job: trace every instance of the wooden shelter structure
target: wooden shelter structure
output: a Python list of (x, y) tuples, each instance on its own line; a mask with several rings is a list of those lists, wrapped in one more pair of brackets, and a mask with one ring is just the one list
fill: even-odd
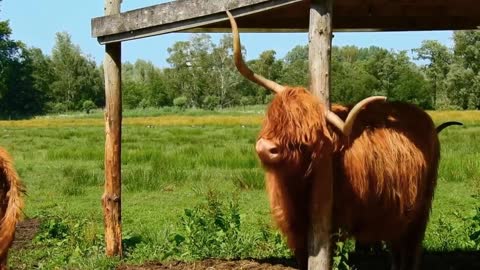
[[(106, 47), (104, 66), (105, 74), (106, 107), (105, 116), (105, 190), (102, 200), (104, 211), (106, 250), (108, 256), (121, 255), (121, 137), (122, 114), (121, 89), (121, 42), (146, 37), (175, 32), (230, 32), (230, 25), (225, 11), (229, 9), (235, 17), (242, 32), (309, 32), (310, 91), (328, 105), (330, 88), (330, 59), (332, 31), (404, 31), (480, 29), (480, 5), (477, 0), (286, 0), (178, 0), (125, 12), (120, 12), (120, 0), (105, 0), (105, 16), (92, 19), (92, 36)], [(329, 269), (329, 238), (333, 197), (332, 190), (332, 176), (331, 165), (321, 177), (331, 181), (316, 181), (312, 188), (312, 200), (310, 212), (317, 215), (312, 215), (309, 238), (309, 269)]]

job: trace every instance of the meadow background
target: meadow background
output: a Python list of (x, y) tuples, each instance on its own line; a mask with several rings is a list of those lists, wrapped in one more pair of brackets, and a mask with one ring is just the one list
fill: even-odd
[[(103, 215), (100, 201), (103, 191), (104, 122), (101, 110), (86, 114), (49, 115), (21, 121), (0, 121), (1, 145), (14, 156), (19, 173), (27, 188), (25, 220), (39, 222), (40, 226), (33, 239), (11, 251), (9, 263), (12, 269), (113, 269), (120, 264), (141, 264), (149, 261), (196, 260), (212, 257), (227, 258), (292, 258), (281, 237), (272, 225), (264, 186), (263, 173), (254, 151), (254, 145), (265, 110), (265, 106), (244, 106), (215, 111), (193, 110), (147, 109), (128, 110), (124, 112), (122, 151), (122, 199), (123, 239), (125, 255), (122, 259), (109, 259), (104, 256)], [(480, 251), (480, 111), (436, 111), (430, 113), (436, 123), (452, 120), (464, 122), (464, 127), (450, 127), (440, 134), (441, 148), (441, 164), (433, 209), (424, 244), (428, 252)], [(348, 261), (348, 248), (336, 254), (337, 260)], [(349, 269), (337, 264), (338, 269)]]

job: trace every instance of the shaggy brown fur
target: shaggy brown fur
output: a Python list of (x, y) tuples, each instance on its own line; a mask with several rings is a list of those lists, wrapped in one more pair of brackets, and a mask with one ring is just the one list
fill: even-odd
[[(392, 102), (373, 103), (366, 106), (358, 116), (353, 127), (352, 133), (347, 139), (325, 120), (325, 108), (317, 99), (303, 88), (289, 88), (284, 92), (277, 94), (269, 107), (259, 137), (275, 143), (282, 158), (279, 162), (271, 163), (262, 159), (262, 163), (266, 171), (266, 182), (273, 216), (280, 229), (287, 238), (289, 247), (293, 249), (302, 268), (307, 266), (308, 196), (312, 179), (312, 172), (321, 166), (317, 163), (321, 155), (332, 155), (334, 166), (334, 189), (333, 230), (340, 228), (361, 243), (386, 241), (391, 245), (393, 256), (393, 269), (415, 269), (418, 265), (418, 259), (421, 249), (421, 244), (428, 219), (437, 176), (439, 157), (439, 144), (436, 130), (432, 120), (424, 111), (412, 105)], [(331, 109), (344, 120), (351, 108), (335, 105)]]
[(23, 205), (23, 201), (20, 195), (23, 193), (23, 190), (19, 177), (14, 168), (12, 159), (5, 149), (0, 148), (0, 199), (1, 203), (0, 212), (0, 269), (7, 269), (7, 253), (13, 241), (17, 222), (20, 218)]
[[(307, 235), (311, 214), (309, 210), (312, 203), (310, 196), (312, 189), (327, 196), (326, 190), (317, 190), (318, 182), (331, 179), (324, 171), (332, 165), (327, 157), (332, 157), (334, 173), (333, 178), (333, 230), (342, 229), (362, 243), (386, 241), (391, 245), (393, 257), (392, 269), (410, 270), (418, 267), (421, 245), (429, 215), (436, 182), (439, 157), (439, 145), (437, 133), (454, 122), (439, 126), (436, 130), (430, 117), (422, 110), (412, 105), (397, 103), (376, 102), (385, 97), (372, 97), (364, 100), (354, 107), (333, 106), (333, 113), (329, 112), (316, 98), (303, 88), (295, 88), (281, 85), (253, 72), (243, 61), (237, 24), (231, 13), (227, 11), (232, 28), (233, 38), (234, 60), (237, 69), (245, 78), (275, 92), (276, 96), (269, 107), (256, 147), (257, 152), (266, 170), (267, 191), (269, 196), (272, 213), (280, 229), (287, 238), (288, 244), (294, 251), (301, 268), (307, 268)], [(346, 117), (351, 110), (351, 117)]]

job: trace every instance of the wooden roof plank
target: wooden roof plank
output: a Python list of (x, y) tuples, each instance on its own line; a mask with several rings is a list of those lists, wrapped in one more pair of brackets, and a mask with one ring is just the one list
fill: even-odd
[[(126, 12), (117, 15), (92, 18), (92, 36), (97, 38), (101, 44), (123, 41), (174, 32), (230, 32), (230, 25), (224, 11), (229, 8), (235, 16), (242, 32), (306, 32), (308, 28), (310, 0), (178, 0), (166, 3)], [(448, 30), (477, 29), (480, 25), (480, 5), (474, 0), (335, 0), (334, 5), (333, 27), (335, 31), (381, 31)]]
[(231, 10), (233, 15), (242, 16), (257, 13), (295, 3), (301, 2), (304, 0), (244, 0), (240, 1), (236, 0), (179, 0), (126, 12), (119, 15), (99, 17), (92, 19), (92, 36), (98, 38), (100, 43), (106, 43), (122, 41), (167, 33), (183, 31), (189, 29), (203, 26), (221, 21), (227, 21), (225, 10)]

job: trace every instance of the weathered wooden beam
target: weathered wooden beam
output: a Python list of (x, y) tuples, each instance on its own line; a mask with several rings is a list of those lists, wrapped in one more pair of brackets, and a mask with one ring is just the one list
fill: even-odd
[[(479, 29), (480, 23), (480, 14), (476, 17), (462, 17), (426, 16), (371, 16), (359, 14), (355, 16), (341, 16), (341, 13), (336, 12), (333, 26), (335, 32), (368, 32), (391, 31), (417, 31), (440, 30), (456, 30)], [(285, 17), (278, 13), (265, 12), (262, 17), (268, 17), (270, 21), (261, 21), (261, 16), (254, 15), (238, 19), (238, 22), (242, 24), (241, 32), (308, 32), (308, 16), (301, 18)], [(229, 31), (224, 21), (196, 28), (181, 32), (187, 32), (191, 33), (198, 32), (216, 32), (216, 33)]]
[[(309, 253), (308, 266), (308, 270), (325, 270), (330, 269), (330, 239), (332, 220), (333, 194), (333, 171), (332, 157), (326, 154), (319, 163), (321, 167), (318, 172), (314, 177), (310, 196), (311, 200), (310, 209), (310, 220), (308, 248)], [(330, 72), (332, 37), (332, 12), (333, 0), (312, 0), (310, 11), (309, 48), (310, 86), (310, 91), (325, 104), (326, 108), (330, 108)]]
[[(104, 213), (104, 226), (107, 256), (122, 256), (121, 197), (121, 135), (122, 113), (121, 88), (121, 43), (112, 43), (106, 45), (106, 52), (104, 61), (105, 89), (106, 104), (105, 111), (105, 188), (102, 198), (102, 202)], [(119, 14), (121, 0), (105, 0), (105, 15)]]
[[(478, 17), (464, 17), (422, 16), (407, 16), (409, 17), (395, 16), (374, 17), (366, 16), (350, 16), (344, 17), (335, 12), (335, 20), (334, 25), (335, 29), (339, 28), (343, 31), (419, 31), (442, 30), (458, 30), (477, 29), (480, 24), (480, 11)], [(362, 28), (353, 27), (357, 22), (361, 22)]]
[(257, 13), (295, 3), (301, 2), (304, 0), (244, 0), (240, 1), (236, 0), (191, 0), (189, 1), (175, 1), (135, 10), (111, 16), (98, 17), (92, 19), (92, 36), (97, 38), (101, 44), (128, 40), (174, 32), (184, 31), (188, 29), (196, 28), (222, 21), (227, 22), (227, 18), (225, 12), (226, 9), (231, 10), (233, 15), (242, 16)]
[[(224, 12), (226, 8), (231, 10), (242, 27), (242, 32), (308, 32), (309, 26), (309, 20), (308, 15), (311, 1), (298, 0), (183, 0), (170, 2), (117, 14), (92, 19), (92, 36), (97, 38), (101, 44), (117, 42), (174, 32), (230, 32), (230, 26)], [(480, 24), (480, 7), (475, 0), (459, 0), (455, 1), (439, 0), (367, 0), (343, 0), (334, 2), (335, 20), (333, 27), (335, 31), (380, 31), (445, 30), (476, 29)]]

